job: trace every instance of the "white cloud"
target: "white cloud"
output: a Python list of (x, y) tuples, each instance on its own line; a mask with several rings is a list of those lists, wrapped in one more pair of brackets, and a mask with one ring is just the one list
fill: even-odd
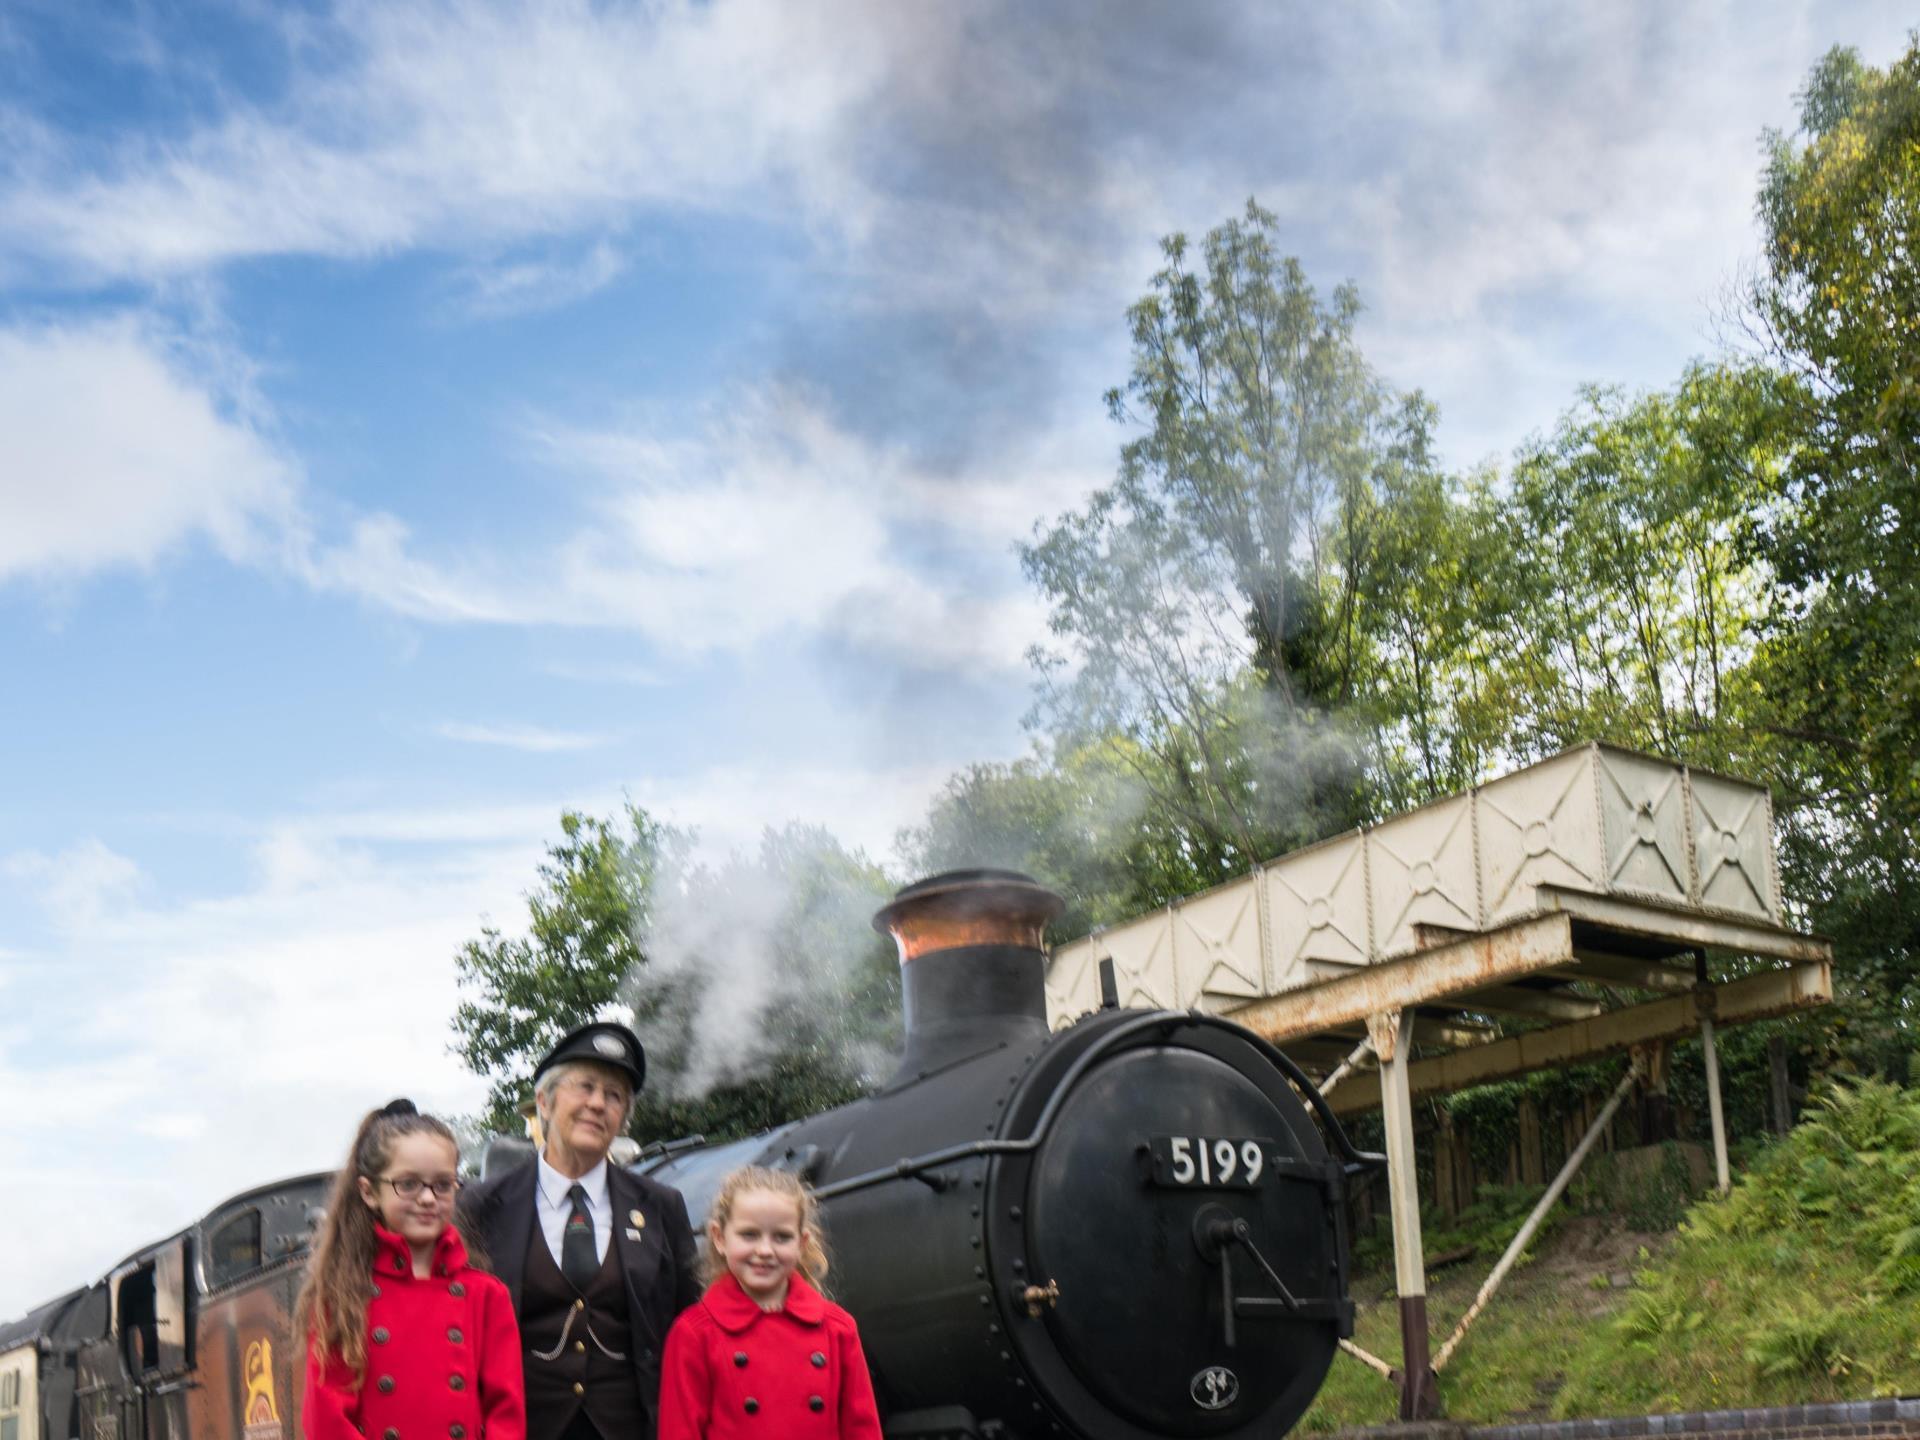
[(502, 747), (533, 753), (548, 753), (578, 751), (600, 747), (608, 742), (609, 736), (556, 730), (533, 726), (509, 724), (495, 725), (446, 722), (437, 727), (436, 733), (444, 738), (464, 743)]
[[(205, 1212), (226, 1195), (275, 1177), (333, 1166), (363, 1110), (401, 1093), (440, 1113), (471, 1112), (486, 1088), (446, 1051), (458, 992), (452, 956), (486, 918), (512, 932), (524, 923), (524, 898), (563, 804), (611, 815), (621, 796), (612, 786), (572, 801), (435, 811), (371, 810), (286, 817), (258, 828), (251, 881), (227, 894), (156, 898), (136, 862), (97, 838), (6, 859), (0, 875), (32, 893), (56, 922), (57, 940), (42, 959), (5, 958), (6, 1005), (0, 1008), (0, 1094), (59, 1096), (59, 1103), (0, 1108), (0, 1148), (17, 1159), (0, 1194), (0, 1234), (44, 1237), (0, 1274), (0, 1317), (99, 1275), (115, 1258)], [(885, 857), (897, 828), (919, 818), (950, 766), (885, 769), (734, 765), (639, 783), (631, 795), (661, 818), (700, 829), (708, 857), (756, 848), (762, 828), (796, 819), (823, 825), (848, 843)]]
[(611, 661), (554, 661), (542, 666), (544, 673), (556, 678), (580, 683), (645, 688), (659, 687), (667, 683), (664, 675), (657, 669), (647, 666)]
[[(1550, 421), (1579, 377), (1664, 379), (1709, 341), (1708, 308), (1750, 245), (1757, 130), (1790, 118), (1792, 91), (1831, 33), (1862, 41), (1874, 59), (1905, 29), (1895, 7), (1865, 1), (1836, 9), (1784, 3), (1764, 26), (1728, 9), (1602, 8), (1547, 26), (1486, 11), (1472, 24), (1413, 11), (1292, 13), (1225, 7), (1139, 71), (1146, 15), (1087, 37), (1073, 64), (1043, 62), (1029, 42), (1052, 21), (1008, 7), (897, 7), (847, 0), (799, 11), (771, 0), (603, 8), (580, 0), (347, 0), (303, 26), (281, 95), (86, 153), (22, 114), (13, 164), (0, 173), (0, 249), (108, 277), (204, 272), (241, 257), (290, 254), (373, 257), (424, 247), (457, 250), (457, 302), (483, 314), (567, 303), (618, 278), (635, 217), (723, 215), (802, 230), (813, 246), (805, 275), (846, 316), (897, 329), (923, 307), (942, 309), (926, 357), (981, 325), (1018, 350), (1063, 316), (1115, 332), (1122, 305), (1145, 285), (1158, 232), (1215, 224), (1251, 191), (1277, 210), (1322, 286), (1347, 273), (1363, 282), (1368, 350), (1399, 384), (1424, 386), (1444, 403), (1446, 453), (1473, 460)], [(330, 580), (414, 618), (512, 622), (531, 612), (567, 623), (664, 630), (636, 612), (691, 618), (691, 632), (762, 635), (787, 623), (704, 579), (726, 561), (676, 574), (673, 541), (729, 544), (738, 500), (769, 528), (805, 507), (816, 539), (844, 514), (839, 495), (706, 485), (677, 516), (671, 488), (651, 487), (640, 515), (613, 495), (563, 559), (573, 570), (542, 598), (487, 565), (435, 562), (396, 516), (372, 516), (325, 556)], [(143, 560), (193, 526), (162, 505), (75, 547), (81, 569), (99, 550)], [(855, 572), (840, 586), (790, 588), (790, 609), (816, 617), (867, 591)], [(823, 564), (871, 559), (856, 529), (822, 553)], [(705, 463), (659, 449), (634, 465), (655, 476)], [(1031, 472), (1014, 467), (1005, 495), (1017, 504)], [(1273, 61), (1275, 84), (1251, 85), (1258, 57)], [(950, 488), (991, 505), (983, 484)]]
[(731, 852), (752, 853), (765, 829), (795, 821), (824, 827), (841, 841), (884, 863), (890, 859), (898, 830), (925, 818), (928, 802), (952, 774), (956, 763), (943, 762), (883, 769), (848, 766), (746, 764), (715, 766), (683, 776), (641, 780), (631, 788), (632, 798), (657, 817), (698, 831), (702, 852), (717, 857)]
[[(1025, 648), (1044, 633), (1044, 610), (1018, 576), (1010, 544), (1048, 497), (1075, 501), (1094, 474), (1046, 451), (1030, 477), (1017, 457), (995, 452), (960, 477), (930, 474), (897, 450), (868, 442), (832, 422), (815, 401), (790, 389), (745, 393), (700, 435), (675, 437), (639, 424), (597, 430), (549, 426), (537, 438), (553, 468), (598, 486), (586, 523), (545, 557), (518, 553), (436, 560), (394, 516), (367, 517), (341, 548), (317, 551), (307, 563), (313, 583), (354, 593), (401, 614), (432, 621), (631, 628), (668, 652), (743, 651), (781, 636), (824, 634), (863, 649), (934, 668), (1021, 669)], [(945, 552), (946, 564), (916, 558)]]
[(625, 273), (629, 265), (626, 255), (604, 238), (577, 255), (542, 256), (501, 260), (468, 268), (458, 279), (459, 304), (475, 316), (494, 317), (556, 308), (579, 301), (606, 287)]
[(191, 375), (170, 338), (125, 318), (0, 330), (0, 428), (8, 451), (0, 467), (0, 582), (21, 577), (61, 578), (114, 566), (150, 567), (166, 553), (198, 537), (232, 560), (260, 559), (279, 545), (296, 513), (297, 477), (292, 467), (243, 419), (226, 412), (209, 386)]
[(332, 69), (297, 67), (288, 92), (271, 111), (244, 107), (169, 140), (129, 141), (106, 167), (74, 173), (71, 158), (52, 145), (15, 163), (24, 173), (3, 206), (17, 245), (105, 275), (162, 276), (250, 256), (293, 253), (367, 256), (415, 246), (539, 235), (595, 224), (633, 205), (797, 207), (817, 220), (859, 224), (849, 173), (851, 110), (881, 80), (905, 23), (860, 5), (801, 11), (774, 2), (605, 8), (574, 0), (502, 5), (439, 0), (347, 0), (331, 14), (332, 44), (313, 51), (344, 59)]
[[(1319, 282), (1357, 273), (1370, 304), (1364, 343), (1397, 384), (1424, 386), (1443, 403), (1443, 453), (1472, 461), (1549, 422), (1582, 377), (1665, 380), (1704, 339), (1707, 303), (1750, 242), (1756, 130), (1788, 116), (1791, 91), (1824, 41), (1807, 5), (1786, 4), (1764, 28), (1731, 11), (1595, 10), (1554, 28), (1492, 15), (1468, 26), (1404, 11), (1282, 15), (1228, 7), (1144, 73), (1129, 42), (1154, 22), (1136, 13), (1065, 66), (1034, 59), (1024, 27), (1055, 23), (1014, 8), (919, 9), (844, 1), (804, 12), (766, 0), (608, 8), (579, 0), (348, 0), (315, 22), (323, 43), (294, 44), (284, 94), (84, 153), (33, 117), (7, 112), (13, 157), (0, 171), (0, 252), (78, 266), (84, 278), (202, 274), (238, 257), (289, 253), (378, 257), (423, 246), (455, 249), (459, 302), (486, 314), (567, 302), (624, 274), (637, 216), (746, 217), (813, 242), (802, 272), (833, 304), (933, 361), (983, 330), (1086, 400), (1124, 372), (1117, 317), (1151, 272), (1154, 234), (1215, 224), (1251, 190), (1275, 209)], [(627, 629), (672, 657), (821, 636), (914, 663), (1018, 672), (1043, 613), (1007, 557), (1009, 541), (1110, 474), (1115, 434), (1009, 406), (977, 406), (980, 452), (956, 475), (828, 418), (861, 408), (844, 377), (821, 376), (828, 403), (765, 386), (707, 421), (553, 425), (541, 439), (555, 473), (592, 482), (567, 540), (534, 554), (506, 539), (457, 552), (398, 513), (350, 513), (342, 531), (312, 537), (293, 465), (161, 336), (126, 321), (0, 331), (0, 418), (22, 458), (0, 473), (0, 580), (150, 564), (199, 537), (242, 563), (285, 564), (306, 581), (419, 621)], [(1894, 35), (1883, 7), (1860, 3), (1842, 18), (1870, 41)], [(1129, 86), (1148, 82), (1195, 103), (1154, 114)], [(1253, 88), (1246, 66), (1273, 57), (1285, 82)], [(945, 306), (917, 341), (900, 341), (926, 306)], [(1214, 90), (1220, 57), (1240, 66)]]
[[(444, 559), (391, 513), (351, 514), (341, 540), (318, 537), (304, 509), (298, 471), (222, 393), (244, 385), (244, 365), (232, 354), (196, 355), (154, 327), (125, 318), (84, 325), (0, 332), (0, 428), (11, 436), (12, 460), (0, 474), (0, 577), (74, 577), (122, 565), (150, 567), (198, 537), (234, 563), (287, 571), (316, 588), (353, 594), (405, 617), (435, 622), (630, 629), (667, 652), (743, 651), (776, 637), (828, 635), (864, 650), (925, 666), (1017, 670), (1045, 615), (1013, 566), (1009, 545), (1050, 502), (1071, 503), (1100, 476), (1086, 457), (1102, 454), (1110, 437), (1071, 429), (1020, 450), (992, 450), (962, 475), (938, 474), (831, 421), (816, 398), (782, 387), (743, 392), (709, 407), (704, 428), (637, 422), (597, 428), (551, 425), (532, 438), (540, 459), (586, 496), (575, 532), (543, 555), (500, 544)], [(541, 751), (590, 748), (604, 736), (463, 722), (439, 730), (447, 739)]]
[(1827, 44), (1852, 43), (1884, 62), (1911, 21), (1872, 1), (1851, 5), (1776, 4), (1759, 25), (1752, 10), (1694, 6), (1603, 6), (1563, 11), (1547, 26), (1536, 18), (1400, 8), (1358, 13), (1318, 31), (1328, 77), (1366, 75), (1364, 86), (1325, 85), (1329, 107), (1314, 130), (1338, 162), (1306, 167), (1284, 149), (1236, 177), (1204, 165), (1178, 187), (1191, 215), (1222, 215), (1249, 191), (1280, 213), (1289, 239), (1323, 289), (1346, 274), (1358, 278), (1368, 309), (1361, 331), (1370, 358), (1403, 388), (1421, 387), (1442, 404), (1442, 454), (1458, 465), (1505, 453), (1567, 406), (1581, 381), (1668, 384), (1687, 358), (1714, 350), (1714, 317), (1759, 240), (1753, 220), (1763, 127), (1793, 125), (1796, 89)]
[(145, 885), (139, 866), (91, 836), (63, 852), (50, 856), (31, 851), (11, 856), (0, 864), (0, 872), (32, 884), (49, 918), (59, 928), (66, 931), (84, 930), (100, 917), (134, 899)]
[(185, 1141), (197, 1139), (207, 1132), (207, 1119), (204, 1114), (188, 1111), (159, 1111), (145, 1113), (133, 1122), (133, 1129), (139, 1134), (160, 1140)]
[[(484, 1087), (445, 1052), (456, 993), (452, 956), (486, 913), (512, 914), (539, 855), (536, 831), (505, 841), (489, 835), (395, 860), (356, 840), (301, 848), (296, 827), (262, 838), (257, 887), (218, 897), (149, 903), (132, 862), (94, 839), (56, 855), (13, 857), (8, 872), (33, 881), (57, 924), (62, 950), (14, 969), (8, 1007), (0, 1019), (0, 1093), (58, 1095), (59, 1104), (10, 1106), (0, 1120), (0, 1146), (20, 1160), (0, 1201), (0, 1233), (40, 1235), (47, 1240), (0, 1275), (0, 1313), (10, 1314), (94, 1275), (135, 1244), (161, 1236), (236, 1190), (274, 1177), (335, 1164), (359, 1113), (397, 1093), (411, 1093), (425, 1107), (460, 1113), (476, 1106)], [(74, 866), (111, 884), (77, 883), (65, 894), (45, 891), (43, 882)], [(71, 1188), (39, 1173), (69, 1169), (74, 1155), (87, 1155), (88, 1183)]]

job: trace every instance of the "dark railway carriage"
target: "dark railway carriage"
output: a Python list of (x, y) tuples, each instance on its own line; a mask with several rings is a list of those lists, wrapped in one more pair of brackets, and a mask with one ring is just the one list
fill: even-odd
[(148, 1430), (143, 1440), (295, 1440), (299, 1392), (304, 1366), (292, 1343), (292, 1316), (314, 1225), (322, 1210), (333, 1175), (324, 1171), (234, 1196), (198, 1226), (197, 1273), (201, 1284), (194, 1360), (197, 1380), (186, 1407), (188, 1430), (176, 1438)]
[(65, 1440), (74, 1433), (74, 1334), (86, 1327), (90, 1300), (102, 1298), (87, 1290), (75, 1290), (37, 1308), (21, 1320), (0, 1326), (0, 1440)]
[[(25, 1326), (59, 1308), (32, 1346), (37, 1365), (38, 1426), (0, 1440), (293, 1440), (298, 1377), (291, 1349), (291, 1315), (312, 1223), (331, 1176), (318, 1173), (234, 1196), (197, 1225), (138, 1251), (113, 1268), (105, 1279), (29, 1316)], [(0, 1333), (3, 1349), (17, 1326)]]

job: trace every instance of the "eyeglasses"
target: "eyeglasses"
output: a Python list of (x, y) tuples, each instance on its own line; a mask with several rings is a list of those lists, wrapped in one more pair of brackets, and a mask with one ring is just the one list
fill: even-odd
[(570, 1076), (561, 1082), (560, 1088), (569, 1090), (578, 1094), (584, 1099), (591, 1100), (597, 1095), (604, 1099), (609, 1107), (618, 1109), (626, 1107), (631, 1101), (631, 1092), (626, 1086), (614, 1083), (604, 1083), (590, 1078)]
[(449, 1200), (461, 1189), (461, 1181), (451, 1177), (429, 1182), (416, 1176), (404, 1176), (399, 1178), (379, 1177), (375, 1182), (388, 1184), (399, 1198), (410, 1200), (417, 1198), (423, 1190), (429, 1191), (436, 1200)]

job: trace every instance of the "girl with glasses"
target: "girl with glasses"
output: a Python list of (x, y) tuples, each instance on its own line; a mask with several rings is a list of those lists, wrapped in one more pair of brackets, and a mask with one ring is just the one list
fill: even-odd
[(458, 1148), (449, 1127), (402, 1099), (365, 1116), (334, 1184), (295, 1313), (297, 1333), (307, 1358), (301, 1417), (306, 1440), (526, 1440), (520, 1337), (507, 1288), (471, 1252), (455, 1220)]

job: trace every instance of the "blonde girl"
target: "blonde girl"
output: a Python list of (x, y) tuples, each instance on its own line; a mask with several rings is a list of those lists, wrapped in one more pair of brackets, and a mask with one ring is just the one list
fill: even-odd
[(725, 1440), (769, 1434), (813, 1440), (880, 1440), (881, 1434), (872, 1385), (854, 1319), (820, 1292), (829, 1265), (817, 1201), (809, 1188), (791, 1173), (748, 1166), (727, 1176), (708, 1217), (703, 1262), (709, 1286), (700, 1301), (681, 1314), (669, 1334), (664, 1356), (659, 1440)]
[(525, 1440), (525, 1413), (519, 1337), (509, 1294), (500, 1280), (478, 1268), (453, 1218), (458, 1182), (458, 1147), (448, 1126), (402, 1099), (364, 1117), (330, 1193), (324, 1221), (295, 1310), (296, 1334), (307, 1355), (301, 1415), (306, 1440)]

